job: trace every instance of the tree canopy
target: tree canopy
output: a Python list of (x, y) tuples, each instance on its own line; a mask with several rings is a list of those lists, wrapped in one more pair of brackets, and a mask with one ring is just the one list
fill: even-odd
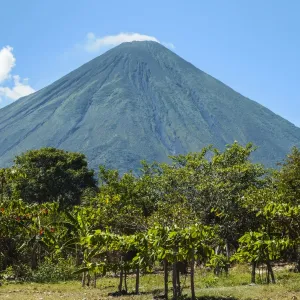
[(80, 153), (70, 152), (53, 148), (43, 148), (38, 150), (31, 150), (15, 158), (13, 167), (10, 169), (13, 176), (12, 185), (12, 190), (14, 197), (18, 197), (29, 203), (41, 203), (58, 201), (64, 206), (79, 204), (81, 195), (88, 189), (96, 189), (96, 182), (94, 178), (94, 171), (88, 168), (87, 161), (84, 155)]
[(241, 262), (250, 264), (252, 268), (251, 282), (256, 282), (257, 269), (265, 266), (266, 272), (265, 283), (277, 282), (273, 267), (277, 261), (293, 263), (296, 271), (300, 271), (300, 192), (299, 187), (300, 151), (295, 147), (276, 170), (266, 170), (263, 165), (251, 162), (251, 155), (255, 148), (252, 144), (243, 146), (235, 142), (221, 151), (210, 146), (197, 153), (191, 153), (171, 157), (172, 162), (168, 164), (142, 162), (141, 172), (138, 176), (132, 172), (122, 174), (117, 170), (111, 170), (101, 166), (99, 170), (99, 183), (97, 187), (93, 171), (89, 170), (84, 155), (51, 148), (33, 150), (16, 157), (14, 167), (0, 170), (0, 269), (4, 271), (12, 266), (17, 277), (24, 277), (29, 268), (33, 274), (47, 263), (55, 264), (66, 259), (74, 269), (72, 274), (83, 274), (83, 285), (90, 284), (91, 274), (96, 278), (112, 272), (119, 274), (118, 294), (127, 291), (126, 279), (129, 272), (136, 273), (136, 293), (139, 292), (139, 276), (161, 265), (164, 275), (164, 292), (167, 299), (169, 288), (169, 274), (172, 270), (172, 290), (174, 300), (182, 296), (182, 284), (179, 273), (189, 268), (191, 295), (195, 299), (195, 288), (194, 277), (196, 265), (212, 267), (217, 276), (223, 271), (227, 274), (232, 265)]

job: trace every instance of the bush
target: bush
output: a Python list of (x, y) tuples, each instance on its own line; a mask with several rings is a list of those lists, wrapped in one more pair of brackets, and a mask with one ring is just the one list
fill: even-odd
[(49, 259), (46, 259), (38, 268), (37, 270), (33, 272), (31, 280), (37, 282), (41, 283), (48, 282), (54, 282), (65, 281), (74, 279), (78, 279), (78, 275), (74, 275), (73, 273), (76, 269), (74, 262), (72, 259), (67, 259), (59, 258), (56, 264)]
[(0, 274), (0, 278), (9, 281), (29, 281), (32, 277), (32, 272), (30, 268), (25, 264), (17, 264), (19, 265), (14, 265), (7, 268), (3, 271)]
[(209, 275), (203, 279), (203, 281), (205, 288), (215, 287), (216, 286), (218, 281), (218, 277), (215, 276), (211, 274)]

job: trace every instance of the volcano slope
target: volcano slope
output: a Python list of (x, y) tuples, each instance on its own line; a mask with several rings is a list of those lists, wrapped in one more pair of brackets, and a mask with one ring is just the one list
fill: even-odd
[(118, 168), (122, 172), (132, 169), (137, 170), (140, 160), (168, 162), (168, 155), (198, 151), (203, 147), (212, 144), (220, 149), (236, 140), (242, 144), (252, 142), (259, 147), (253, 157), (255, 161), (261, 162), (268, 166), (273, 166), (284, 157), (293, 145), (300, 145), (300, 129), (261, 105), (244, 97), (221, 82), (200, 70), (157, 42), (132, 42), (122, 44), (87, 63), (52, 84), (33, 94), (23, 98), (0, 110), (0, 167), (11, 166), (14, 156), (27, 150), (50, 146), (86, 154), (91, 167), (97, 169), (100, 163), (112, 168)]

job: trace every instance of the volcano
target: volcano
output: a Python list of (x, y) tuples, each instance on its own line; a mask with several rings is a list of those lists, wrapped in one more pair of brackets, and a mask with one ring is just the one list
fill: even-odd
[(110, 168), (118, 168), (121, 172), (138, 169), (140, 160), (167, 162), (169, 155), (181, 154), (198, 150), (212, 143), (217, 148), (224, 149), (225, 145), (237, 141), (242, 144), (252, 142), (259, 148), (253, 155), (253, 159), (268, 166), (273, 166), (285, 156), (293, 145), (300, 145), (300, 129), (256, 102), (244, 97), (227, 86), (194, 66), (157, 42), (144, 41), (121, 44), (80, 67), (52, 84), (35, 93), (23, 98), (0, 110), (0, 167), (10, 166), (15, 156), (30, 149), (36, 149), (49, 146), (83, 153), (87, 156), (90, 167), (97, 169), (99, 164), (103, 164)]

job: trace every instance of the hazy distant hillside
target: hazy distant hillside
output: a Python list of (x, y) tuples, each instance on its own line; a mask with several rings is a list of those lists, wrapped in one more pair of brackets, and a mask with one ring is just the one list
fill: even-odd
[(254, 158), (268, 165), (273, 165), (284, 157), (291, 147), (300, 142), (300, 129), (257, 103), (242, 96), (224, 84), (198, 69), (158, 43), (152, 42), (134, 42), (123, 44), (107, 52), (60, 79), (49, 86), (0, 110), (0, 167), (9, 165), (15, 155), (32, 148), (51, 146), (85, 153), (92, 167), (96, 168), (100, 163), (123, 170), (136, 169), (140, 159), (166, 161), (168, 155), (200, 150), (204, 146), (212, 144), (220, 148), (236, 140), (243, 144), (251, 141), (260, 147)]

